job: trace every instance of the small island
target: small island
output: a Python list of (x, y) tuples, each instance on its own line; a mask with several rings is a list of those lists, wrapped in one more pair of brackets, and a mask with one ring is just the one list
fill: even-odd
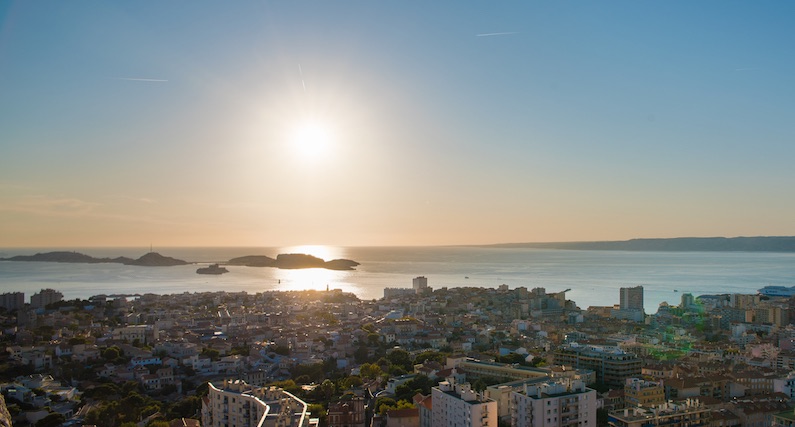
[(219, 266), (219, 264), (212, 264), (206, 267), (198, 268), (196, 271), (197, 274), (220, 275), (229, 272), (228, 269)]
[(346, 259), (338, 259), (327, 261), (311, 255), (305, 254), (279, 254), (276, 259), (262, 255), (253, 255), (234, 258), (228, 261), (226, 264), (252, 267), (272, 267), (284, 269), (322, 268), (332, 270), (354, 270), (356, 266), (360, 265), (358, 262)]

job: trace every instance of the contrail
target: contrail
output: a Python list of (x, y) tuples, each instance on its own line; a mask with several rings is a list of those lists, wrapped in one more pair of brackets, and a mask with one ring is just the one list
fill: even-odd
[(493, 33), (482, 33), (474, 35), (477, 37), (488, 37), (497, 36), (512, 35), (519, 34), (519, 32), (497, 32)]
[(301, 65), (299, 64), (298, 66), (303, 88), (304, 92), (306, 93), (306, 87), (305, 82), (303, 76)]
[(120, 77), (114, 77), (110, 79), (127, 81), (131, 81), (152, 82), (168, 82), (169, 80), (162, 79), (142, 78)]

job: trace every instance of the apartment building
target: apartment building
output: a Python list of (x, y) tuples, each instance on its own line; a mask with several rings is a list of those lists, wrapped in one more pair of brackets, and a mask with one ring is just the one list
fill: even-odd
[(505, 381), (521, 380), (545, 377), (550, 375), (549, 369), (545, 369), (514, 365), (502, 363), (486, 362), (481, 361), (467, 357), (448, 357), (445, 369), (455, 368), (465, 371), (468, 379), (489, 378), (493, 378)]
[(626, 352), (614, 347), (590, 346), (580, 346), (576, 344), (569, 344), (562, 347), (553, 354), (555, 364), (569, 366), (579, 369), (589, 369), (595, 371), (597, 380), (609, 385), (622, 386), (626, 379), (640, 376), (642, 362), (635, 354)]
[(441, 382), (438, 386), (432, 388), (432, 402), (431, 425), (435, 427), (497, 427), (498, 423), (497, 414), (497, 402), (482, 395), (472, 390), (469, 383), (459, 384), (452, 378)]
[(534, 384), (526, 384), (522, 392), (511, 392), (511, 404), (510, 408), (511, 420), (511, 425), (517, 427), (596, 427), (597, 396), (595, 390), (587, 388), (582, 380), (563, 379), (556, 381), (550, 381)]
[(300, 427), (311, 426), (306, 404), (295, 396), (281, 389), (273, 387), (253, 387), (241, 380), (224, 380), (222, 384), (209, 383), (209, 393), (203, 400), (201, 425), (207, 427), (253, 427), (266, 426)]
[(63, 295), (61, 292), (51, 289), (42, 289), (40, 292), (32, 295), (30, 303), (32, 308), (43, 308), (50, 304), (61, 301), (63, 299)]
[(8, 311), (16, 310), (20, 309), (24, 307), (24, 301), (25, 297), (23, 292), (12, 292), (0, 294), (0, 307), (1, 307)]
[(669, 402), (662, 405), (651, 407), (635, 407), (609, 412), (608, 422), (611, 427), (655, 427), (659, 426), (672, 427), (699, 427), (709, 425), (711, 418), (711, 411), (697, 400), (689, 399), (680, 403), (673, 403)]
[(665, 393), (665, 389), (662, 382), (647, 381), (637, 378), (630, 378), (626, 380), (624, 387), (624, 394), (625, 404), (627, 407), (644, 406), (648, 407), (660, 405), (666, 402)]

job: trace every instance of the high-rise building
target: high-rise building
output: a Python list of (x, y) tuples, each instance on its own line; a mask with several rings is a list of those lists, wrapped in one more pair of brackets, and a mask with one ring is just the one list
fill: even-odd
[(61, 301), (63, 299), (63, 295), (61, 292), (51, 289), (42, 289), (40, 292), (31, 296), (31, 307), (36, 308), (43, 308), (50, 304)]
[(689, 310), (695, 306), (695, 299), (691, 293), (683, 293), (681, 296), (680, 308), (684, 310)]
[(6, 293), (0, 294), (0, 306), (8, 311), (16, 310), (20, 309), (24, 307), (24, 293), (20, 292), (14, 292), (10, 293)]
[(428, 287), (428, 283), (427, 278), (423, 276), (418, 276), (420, 277), (415, 277), (412, 281), (412, 286), (416, 293), (421, 293), (425, 291)]
[(611, 310), (611, 316), (618, 319), (630, 320), (638, 322), (642, 322), (645, 318), (643, 291), (643, 286), (635, 286), (637, 287), (625, 288), (620, 288), (620, 299), (619, 310)]
[(597, 400), (596, 391), (586, 387), (584, 382), (580, 380), (562, 379), (563, 380), (545, 382), (537, 384), (525, 384), (524, 390), (520, 392), (515, 391), (511, 393), (511, 425), (517, 427), (571, 427), (596, 426), (596, 418)]
[(620, 310), (644, 310), (644, 303), (643, 286), (634, 286), (636, 287), (624, 288), (620, 288)]
[(447, 380), (440, 382), (438, 386), (432, 388), (432, 419), (431, 426), (436, 427), (484, 427), (488, 426), (497, 427), (498, 423), (498, 413), (497, 402), (474, 391), (468, 383), (458, 385), (452, 377)]

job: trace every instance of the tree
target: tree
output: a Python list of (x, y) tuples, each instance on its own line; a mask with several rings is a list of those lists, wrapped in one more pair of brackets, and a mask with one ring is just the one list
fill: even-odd
[(309, 404), (307, 407), (308, 412), (311, 414), (311, 417), (317, 417), (320, 421), (319, 425), (327, 425), (326, 421), (327, 417), (327, 412), (323, 405), (319, 404)]
[(386, 355), (386, 359), (393, 365), (401, 366), (405, 371), (413, 370), (413, 366), (412, 361), (410, 354), (406, 351), (398, 348), (393, 350)]
[(102, 357), (108, 361), (112, 361), (120, 357), (121, 355), (121, 351), (118, 347), (114, 346), (113, 346), (106, 348), (102, 353)]
[(357, 363), (363, 363), (367, 361), (369, 357), (369, 352), (368, 348), (364, 345), (360, 345), (354, 352), (354, 358)]
[(353, 375), (345, 378), (340, 381), (340, 387), (345, 390), (360, 386), (363, 384), (361, 377)]
[(334, 393), (336, 388), (334, 383), (329, 379), (326, 379), (321, 383), (320, 387), (326, 397), (328, 401)]
[(397, 406), (396, 402), (393, 398), (389, 397), (382, 396), (377, 398), (374, 406), (376, 410), (380, 414), (382, 414), (381, 408), (386, 407), (387, 409), (384, 409), (384, 412), (389, 408)]
[(187, 418), (192, 417), (198, 414), (201, 408), (202, 403), (200, 398), (196, 396), (189, 396), (176, 402), (170, 406), (166, 412), (166, 419), (172, 419)]
[(37, 422), (36, 421), (35, 427), (56, 427), (61, 425), (66, 420), (65, 416), (59, 413), (51, 413), (46, 416)]
[(414, 363), (417, 364), (425, 363), (427, 361), (435, 361), (443, 364), (446, 360), (447, 355), (443, 353), (433, 350), (429, 350), (419, 353), (415, 358)]
[(383, 372), (381, 368), (378, 364), (372, 364), (366, 363), (360, 366), (360, 375), (365, 378), (372, 379), (378, 378)]
[(210, 359), (214, 361), (218, 361), (220, 358), (220, 352), (217, 350), (212, 348), (206, 347), (202, 349), (201, 354), (202, 355), (209, 357)]

